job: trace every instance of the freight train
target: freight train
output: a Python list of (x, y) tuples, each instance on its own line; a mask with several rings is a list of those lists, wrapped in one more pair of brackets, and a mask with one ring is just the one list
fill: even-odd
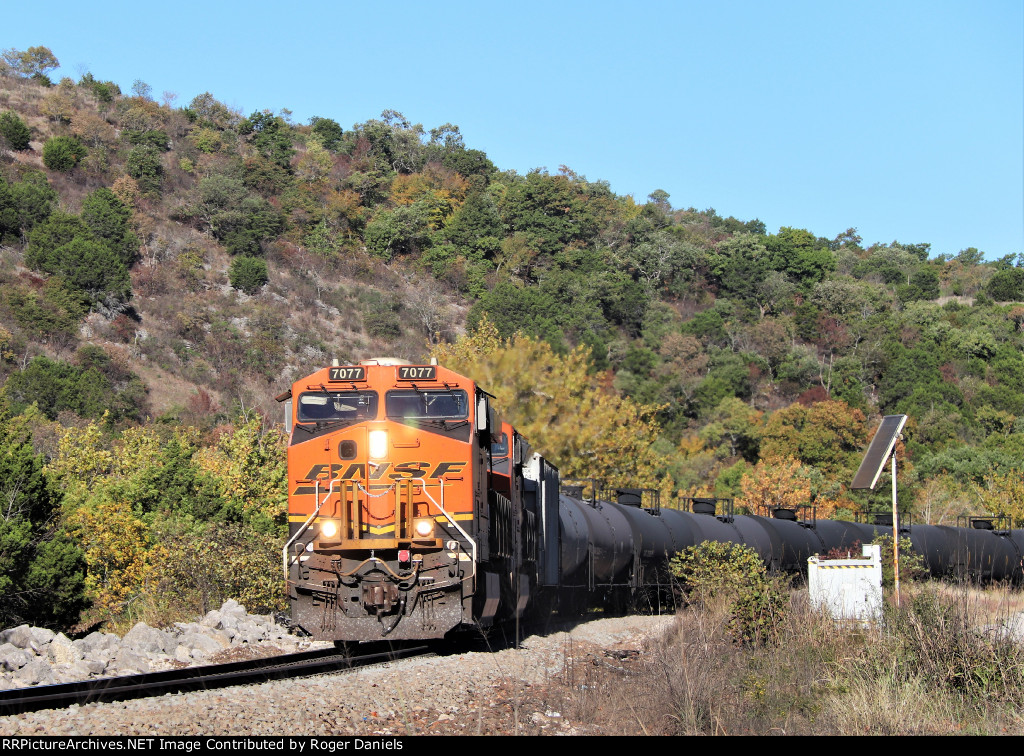
[[(316, 639), (336, 642), (441, 638), (459, 629), (482, 628), (530, 614), (576, 615), (596, 605), (620, 610), (639, 603), (658, 608), (671, 599), (667, 562), (675, 552), (705, 541), (733, 542), (754, 548), (771, 571), (804, 571), (808, 556), (850, 548), (892, 531), (890, 526), (814, 519), (812, 508), (736, 515), (725, 501), (687, 498), (679, 509), (660, 506), (657, 492), (626, 488), (600, 495), (595, 485), (562, 486), (558, 470), (497, 414), (490, 395), (475, 382), (440, 365), (416, 365), (397, 360), (381, 359), (326, 367), (295, 382), (278, 400), (285, 403), (288, 431), (289, 537), (281, 556), (293, 623)], [(900, 526), (934, 576), (965, 575), (978, 580), (1023, 581), (1024, 531), (1005, 528), (992, 519), (976, 519), (963, 528), (923, 525)]]

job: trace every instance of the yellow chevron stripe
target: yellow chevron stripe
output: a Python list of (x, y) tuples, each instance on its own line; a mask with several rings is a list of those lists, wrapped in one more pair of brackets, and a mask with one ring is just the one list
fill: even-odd
[[(472, 513), (455, 513), (451, 517), (457, 521), (464, 521), (473, 519)], [(291, 523), (304, 523), (308, 517), (307, 515), (289, 515), (288, 521)], [(370, 526), (371, 532), (377, 532), (373, 527), (382, 527), (387, 529), (379, 532), (387, 532), (394, 529), (394, 524), (386, 526)], [(442, 523), (447, 522), (447, 518), (443, 515), (439, 515), (434, 518), (437, 522)], [(313, 521), (317, 523), (330, 518), (318, 518)]]
[(818, 565), (818, 569), (828, 569), (832, 570), (841, 569), (869, 569), (875, 566), (870, 564), (860, 565), (824, 565), (820, 563)]

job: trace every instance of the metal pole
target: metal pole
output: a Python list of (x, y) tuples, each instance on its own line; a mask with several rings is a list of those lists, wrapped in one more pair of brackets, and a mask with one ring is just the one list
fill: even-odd
[(894, 578), (895, 600), (896, 606), (900, 606), (899, 556), (899, 531), (897, 497), (897, 482), (896, 459), (895, 446), (892, 456), (892, 490), (893, 524), (893, 543), (894, 565)]

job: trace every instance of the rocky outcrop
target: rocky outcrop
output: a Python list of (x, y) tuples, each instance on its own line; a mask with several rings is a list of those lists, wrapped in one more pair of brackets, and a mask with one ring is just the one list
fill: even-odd
[(122, 637), (110, 633), (94, 632), (76, 641), (47, 629), (24, 625), (0, 631), (0, 689), (78, 681), (93, 678), (143, 673), (185, 666), (217, 662), (217, 657), (229, 657), (234, 649), (257, 649), (261, 654), (290, 653), (310, 647), (310, 643), (293, 635), (268, 615), (250, 615), (242, 605), (232, 599), (197, 622), (176, 623), (171, 627), (161, 629), (139, 622)]

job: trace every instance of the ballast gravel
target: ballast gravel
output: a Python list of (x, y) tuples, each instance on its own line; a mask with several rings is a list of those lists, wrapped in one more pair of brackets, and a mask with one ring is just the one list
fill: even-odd
[(529, 636), (519, 648), (406, 659), (345, 672), (269, 682), (257, 685), (194, 692), (0, 717), (0, 735), (314, 735), (319, 736), (461, 734), (598, 734), (575, 724), (560, 709), (566, 685), (573, 684), (573, 667), (582, 663), (600, 663), (607, 658), (629, 659), (643, 653), (644, 644), (667, 632), (675, 619), (670, 615), (592, 619), (563, 632)]

